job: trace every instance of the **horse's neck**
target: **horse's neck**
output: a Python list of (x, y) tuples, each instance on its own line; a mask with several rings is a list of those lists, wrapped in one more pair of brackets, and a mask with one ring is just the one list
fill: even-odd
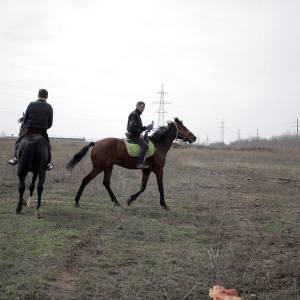
[(160, 145), (163, 150), (167, 153), (171, 147), (175, 138), (176, 134), (176, 129), (174, 125), (174, 127), (175, 129), (171, 128), (168, 134), (164, 140), (162, 141), (161, 141)]

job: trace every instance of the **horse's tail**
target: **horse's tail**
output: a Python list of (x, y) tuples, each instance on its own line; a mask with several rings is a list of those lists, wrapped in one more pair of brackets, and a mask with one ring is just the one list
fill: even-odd
[(17, 159), (19, 160), (18, 165), (18, 176), (21, 177), (25, 177), (28, 173), (32, 165), (34, 153), (33, 140), (28, 139), (25, 143), (24, 147), (22, 144), (22, 149), (21, 156)]
[(73, 158), (67, 163), (66, 168), (69, 171), (71, 171), (82, 159), (87, 153), (88, 152), (90, 147), (94, 146), (95, 144), (94, 142), (90, 142), (90, 143), (82, 148), (79, 152), (75, 154)]

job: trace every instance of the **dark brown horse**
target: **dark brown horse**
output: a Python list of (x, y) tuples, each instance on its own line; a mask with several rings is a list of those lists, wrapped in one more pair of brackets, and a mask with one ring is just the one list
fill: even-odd
[[(36, 178), (38, 178), (37, 192), (38, 194), (38, 200), (36, 208), (37, 216), (38, 218), (42, 218), (41, 203), (41, 198), (43, 190), (43, 186), (46, 178), (46, 171), (48, 160), (49, 155), (48, 148), (48, 142), (42, 135), (38, 134), (29, 134), (22, 139), (18, 148), (18, 171), (19, 185), (18, 189), (19, 193), (19, 198), (16, 211), (17, 214), (20, 214), (23, 206), (29, 206), (31, 198), (35, 189)], [(32, 172), (32, 178), (31, 182), (29, 186), (30, 195), (27, 202), (23, 197), (25, 190), (25, 179), (29, 172)], [(18, 120), (19, 123), (21, 123), (20, 134), (23, 134), (24, 128), (24, 113), (23, 117)]]
[[(42, 218), (41, 203), (41, 198), (43, 190), (43, 185), (45, 181), (46, 175), (46, 169), (48, 161), (48, 143), (46, 139), (41, 135), (35, 134), (31, 134), (33, 135), (28, 135), (23, 138), (20, 144), (18, 152), (18, 161), (19, 193), (19, 200), (17, 206), (16, 213), (20, 214), (22, 210), (22, 206), (29, 206), (30, 200), (34, 192), (36, 179), (38, 178), (37, 192), (38, 194), (38, 200), (36, 209), (38, 218)], [(27, 203), (23, 198), (25, 190), (25, 178), (29, 172), (32, 172), (32, 179), (29, 188), (30, 192), (30, 196)]]
[[(129, 169), (136, 169), (137, 158), (130, 157), (127, 153), (123, 139), (113, 138), (106, 138), (95, 142), (91, 142), (80, 150), (68, 163), (66, 167), (68, 170), (72, 170), (74, 166), (78, 164), (88, 151), (90, 147), (93, 147), (91, 154), (92, 165), (93, 167), (91, 171), (87, 176), (83, 178), (82, 182), (75, 198), (75, 206), (79, 208), (79, 201), (84, 189), (88, 183), (104, 170), (104, 176), (103, 183), (115, 205), (120, 206), (110, 186), (110, 180), (114, 164)], [(129, 206), (145, 190), (150, 173), (154, 172), (156, 176), (160, 198), (160, 205), (165, 209), (169, 209), (165, 201), (163, 182), (163, 170), (166, 160), (167, 153), (175, 139), (191, 143), (195, 141), (196, 137), (188, 130), (178, 118), (175, 118), (174, 122), (168, 122), (167, 126), (161, 127), (151, 136), (149, 138), (153, 143), (156, 149), (154, 155), (146, 159), (146, 164), (150, 167), (142, 170), (143, 175), (142, 182), (139, 192), (134, 194), (126, 201)]]

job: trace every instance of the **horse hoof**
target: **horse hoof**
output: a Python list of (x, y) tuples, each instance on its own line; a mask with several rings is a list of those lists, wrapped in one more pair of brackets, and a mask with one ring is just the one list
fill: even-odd
[(80, 204), (76, 202), (75, 201), (74, 207), (80, 207)]
[(37, 211), (37, 218), (40, 219), (42, 218), (42, 212), (39, 208)]
[(27, 206), (27, 203), (25, 199), (22, 199), (22, 206)]
[(129, 207), (132, 202), (132, 200), (130, 199), (127, 200), (127, 204)]
[(114, 205), (120, 207), (121, 206), (119, 202), (117, 200), (116, 202), (115, 200)]
[(170, 211), (170, 208), (166, 205), (164, 205), (163, 208), (164, 209), (168, 211)]

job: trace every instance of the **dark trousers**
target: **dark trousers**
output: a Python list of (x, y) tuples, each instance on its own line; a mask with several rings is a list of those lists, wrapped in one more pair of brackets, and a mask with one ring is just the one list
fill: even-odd
[(138, 137), (135, 137), (131, 135), (130, 137), (132, 141), (133, 141), (139, 145), (141, 146), (141, 151), (138, 158), (138, 163), (144, 163), (144, 159), (147, 152), (149, 148), (149, 146), (145, 141), (145, 140)]
[[(27, 132), (33, 130), (29, 128), (22, 131), (20, 131), (19, 136), (15, 143), (15, 157), (17, 157), (17, 154), (19, 146), (21, 141), (27, 134)], [(48, 135), (46, 131), (40, 131), (41, 135), (48, 141), (48, 163), (52, 162), (51, 161), (51, 146), (50, 141)]]

